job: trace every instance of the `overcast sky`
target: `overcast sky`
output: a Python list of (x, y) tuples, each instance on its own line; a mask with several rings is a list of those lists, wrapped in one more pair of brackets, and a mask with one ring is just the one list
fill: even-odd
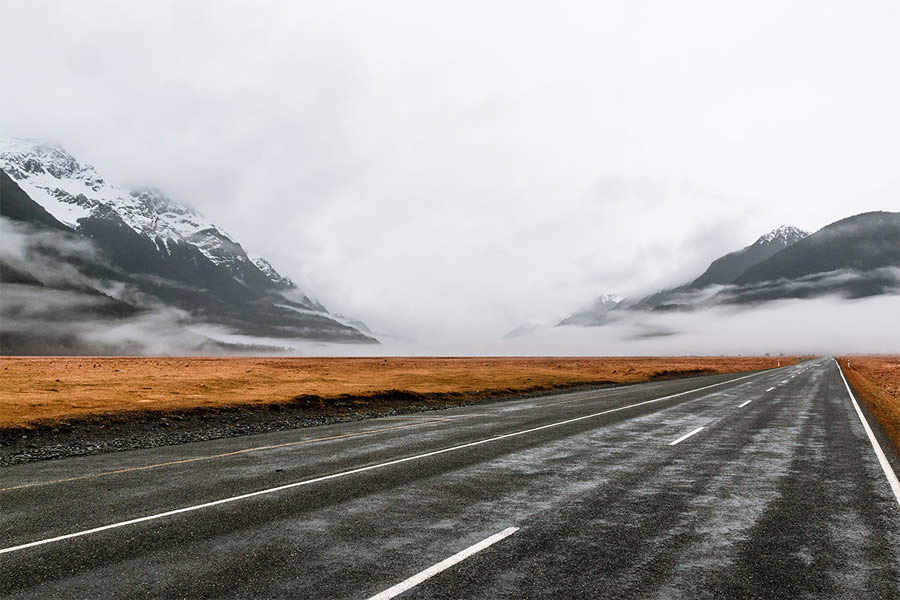
[(401, 337), (455, 339), (500, 336), (525, 321), (554, 322), (602, 293), (636, 294), (696, 276), (712, 258), (750, 243), (783, 222), (813, 230), (842, 217), (868, 210), (899, 210), (900, 60), (900, 2), (605, 2), (528, 4), (523, 2), (131, 2), (2, 0), (3, 92), (0, 96), (0, 133), (54, 140), (119, 184), (154, 184), (210, 217), (254, 253), (264, 255), (329, 307)]

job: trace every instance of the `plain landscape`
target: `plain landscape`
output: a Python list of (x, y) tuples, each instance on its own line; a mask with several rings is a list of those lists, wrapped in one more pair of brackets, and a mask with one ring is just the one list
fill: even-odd
[(900, 599), (900, 182), (896, 163), (900, 124), (899, 42), (900, 2), (721, 2), (426, 3), (405, 1), (320, 3), (148, 0), (0, 0), (6, 93), (0, 95), (0, 597), (21, 600), (104, 598), (456, 600), (530, 599), (791, 600)]
[(894, 446), (895, 451), (900, 455), (900, 356), (849, 356), (838, 359), (850, 383), (857, 391), (871, 413), (879, 423)]
[(519, 358), (224, 358), (0, 357), (0, 427), (44, 425), (79, 417), (135, 412), (174, 413), (202, 408), (225, 408), (282, 405), (315, 397), (323, 410), (349, 398), (363, 404), (381, 394), (455, 398), (461, 402), (484, 396), (497, 397), (578, 386), (620, 384), (683, 377), (765, 369), (796, 362), (796, 357), (707, 357)]
[(424, 358), (216, 358), (124, 357), (0, 357), (0, 465), (181, 443), (430, 410), (575, 390), (601, 389), (626, 384), (766, 369), (794, 363), (799, 357)]

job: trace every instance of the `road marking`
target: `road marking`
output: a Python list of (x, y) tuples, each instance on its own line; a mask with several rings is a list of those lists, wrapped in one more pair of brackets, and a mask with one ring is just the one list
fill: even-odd
[(673, 446), (681, 442), (698, 433), (705, 428), (701, 426), (692, 431), (669, 443), (670, 446)]
[[(577, 397), (548, 403), (536, 403), (532, 406), (526, 406), (512, 410), (525, 410), (537, 408), (541, 408), (575, 402), (593, 400), (612, 395), (616, 393), (632, 391), (635, 389), (641, 389), (634, 386), (618, 386), (610, 388), (583, 392)], [(651, 388), (644, 388), (644, 391)]]
[(134, 467), (92, 473), (54, 480), (28, 483), (4, 488), (0, 488), (0, 492), (10, 491), (20, 489), (96, 478), (111, 475), (151, 469), (233, 456), (247, 453), (309, 444), (319, 442), (350, 438), (420, 426), (426, 424), (453, 421), (452, 417), (441, 418), (430, 417), (428, 421), (420, 419), (408, 424), (366, 430), (338, 435), (263, 446), (251, 447), (225, 453), (199, 456), (190, 458)]
[(751, 400), (748, 400), (739, 405), (738, 408), (742, 408), (752, 402), (752, 398)]
[(781, 381), (781, 384), (783, 384), (788, 382), (788, 380), (785, 380)]
[(88, 535), (108, 530), (194, 511), (273, 493), (395, 465), (452, 452), (522, 435), (565, 425), (653, 403), (659, 402), (766, 374), (766, 372), (758, 372), (749, 375), (661, 397), (548, 424), (419, 454), (300, 481), (195, 505), (189, 506), (84, 530), (0, 549), (0, 555), (42, 545)]
[(867, 421), (846, 379), (840, 366), (835, 358), (834, 362), (838, 369), (857, 414), (866, 432), (880, 465), (883, 470), (896, 499), (900, 506), (900, 483)]
[(508, 537), (519, 530), (515, 527), (510, 527), (483, 540), (448, 558), (390, 588), (373, 596), (368, 600), (389, 600), (409, 590), (428, 579), (457, 564), (469, 557)]
[(564, 392), (560, 395), (569, 397), (555, 402), (542, 403), (538, 397), (536, 401), (520, 407), (515, 406), (507, 408), (500, 409), (499, 412), (517, 412), (523, 410), (528, 410), (539, 409), (547, 407), (576, 402), (597, 400), (621, 393), (628, 393), (636, 390), (641, 391), (648, 391), (662, 386), (676, 380), (671, 380), (661, 383), (654, 383), (651, 381), (641, 382), (625, 383), (606, 388), (600, 388), (576, 392)]
[(770, 392), (775, 389), (775, 387), (771, 387), (767, 389), (766, 392)]
[[(380, 417), (379, 420), (412, 420), (416, 422), (397, 426), (300, 441), (281, 444), (253, 447), (230, 452), (211, 455), (205, 455), (191, 458), (100, 472), (46, 481), (41, 481), (0, 488), (0, 493), (20, 489), (91, 479), (105, 476), (152, 469), (220, 458), (224, 458), (245, 453), (347, 438), (417, 426), (422, 424), (446, 422), (461, 418), (494, 416), (489, 414), (466, 414), (449, 416), (441, 418), (429, 416), (407, 415)], [(637, 383), (580, 392), (570, 392), (565, 394), (576, 394), (580, 397), (556, 402), (514, 409), (518, 410), (540, 408), (579, 401), (600, 399), (615, 392), (646, 391), (665, 384), (659, 382), (644, 388), (645, 383)]]

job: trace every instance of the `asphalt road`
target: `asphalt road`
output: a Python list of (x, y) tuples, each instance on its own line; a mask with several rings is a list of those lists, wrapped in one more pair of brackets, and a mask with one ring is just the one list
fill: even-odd
[(900, 598), (900, 491), (890, 487), (895, 468), (879, 459), (834, 361), (825, 359), (760, 373), (713, 376), (574, 393), (247, 437), (23, 465), (0, 470), (0, 596), (14, 598), (367, 598), (374, 597), (441, 598)]

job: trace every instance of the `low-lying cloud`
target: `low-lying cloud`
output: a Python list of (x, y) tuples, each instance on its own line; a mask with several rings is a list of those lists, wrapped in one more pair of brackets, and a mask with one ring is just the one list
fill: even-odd
[(79, 236), (36, 229), (0, 217), (0, 263), (6, 275), (0, 289), (0, 352), (31, 354), (219, 354), (230, 351), (187, 326), (187, 313), (160, 304), (123, 281), (88, 277), (77, 266), (90, 264), (103, 266), (102, 257), (90, 241)]
[[(3, 282), (0, 297), (0, 347), (23, 353), (85, 353), (162, 355), (277, 354), (316, 356), (343, 355), (586, 355), (795, 354), (900, 353), (897, 317), (900, 312), (900, 294), (850, 299), (839, 294), (809, 299), (780, 300), (750, 305), (725, 304), (675, 312), (617, 311), (616, 318), (599, 327), (555, 326), (530, 323), (517, 329), (515, 335), (501, 337), (489, 332), (453, 339), (402, 340), (378, 334), (383, 345), (333, 344), (294, 339), (254, 337), (236, 334), (223, 327), (194, 322), (185, 312), (159, 304), (122, 281), (108, 281), (86, 276), (75, 267), (79, 260), (96, 262), (103, 259), (87, 239), (37, 231), (0, 218), (0, 261), (44, 284)], [(845, 269), (789, 282), (767, 284), (820, 290), (873, 278)], [(703, 303), (732, 288), (717, 287), (691, 294), (687, 300)], [(876, 275), (900, 287), (900, 268), (880, 269)], [(126, 302), (135, 300), (140, 309), (136, 310)]]
[(311, 356), (372, 356), (376, 355), (499, 356), (720, 355), (804, 354), (829, 355), (853, 353), (900, 353), (900, 338), (897, 334), (897, 316), (900, 312), (900, 294), (851, 300), (838, 296), (775, 301), (751, 307), (721, 306), (689, 312), (640, 312), (626, 313), (616, 321), (597, 327), (527, 325), (514, 335), (502, 338), (474, 337), (467, 342), (417, 342), (384, 340), (381, 346), (344, 345), (269, 338), (254, 338), (217, 331), (206, 331), (209, 335), (236, 344), (257, 344), (282, 347), (284, 353)]

